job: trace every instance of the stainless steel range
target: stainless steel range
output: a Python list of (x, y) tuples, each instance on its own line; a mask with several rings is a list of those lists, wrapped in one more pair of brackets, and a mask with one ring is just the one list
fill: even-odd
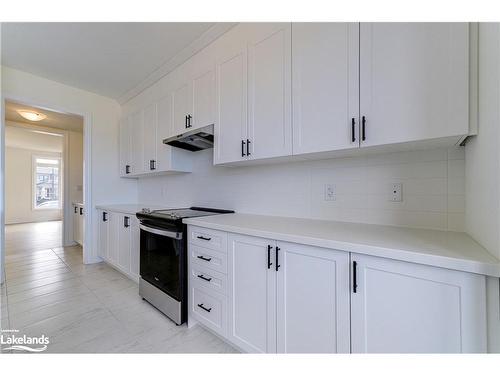
[(179, 325), (185, 322), (187, 318), (187, 236), (186, 225), (181, 222), (183, 218), (195, 217), (233, 213), (233, 211), (198, 207), (180, 209), (158, 210), (151, 211), (146, 209), (135, 214), (140, 221), (140, 268), (139, 295), (161, 311)]

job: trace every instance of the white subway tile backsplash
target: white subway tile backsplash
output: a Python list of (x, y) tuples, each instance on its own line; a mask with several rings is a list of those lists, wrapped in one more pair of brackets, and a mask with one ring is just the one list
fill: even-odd
[[(139, 198), (140, 202), (162, 204), (171, 207), (200, 205), (233, 209), (240, 212), (346, 221), (448, 230), (463, 230), (464, 215), (465, 173), (463, 148), (456, 148), (379, 154), (348, 158), (293, 162), (280, 164), (244, 167), (213, 167), (211, 149), (193, 154), (195, 162), (193, 173), (189, 174), (155, 177), (139, 180)], [(401, 183), (403, 187), (403, 202), (388, 201), (391, 183)], [(325, 201), (325, 184), (335, 184), (336, 200)]]

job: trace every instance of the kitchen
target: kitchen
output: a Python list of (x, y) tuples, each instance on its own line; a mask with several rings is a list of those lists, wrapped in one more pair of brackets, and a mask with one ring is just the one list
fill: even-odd
[[(84, 263), (107, 265), (133, 283), (133, 290), (167, 322), (187, 330), (201, 329), (224, 343), (224, 350), (246, 353), (500, 353), (500, 270), (498, 162), (500, 27), (498, 23), (393, 23), (361, 22), (339, 23), (215, 23), (171, 64), (121, 96), (119, 102), (87, 96), (85, 108), (74, 111), (85, 116), (97, 110), (92, 126), (83, 131), (88, 156), (85, 204)], [(2, 66), (4, 97), (23, 96), (24, 86), (35, 87), (35, 98), (50, 86), (68, 94), (72, 89), (31, 76), (12, 66)]]

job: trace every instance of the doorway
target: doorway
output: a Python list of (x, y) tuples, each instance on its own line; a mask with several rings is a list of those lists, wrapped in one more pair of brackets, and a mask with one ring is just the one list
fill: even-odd
[[(83, 209), (75, 209), (76, 205), (83, 206), (83, 116), (55, 111), (6, 100), (5, 106), (5, 255), (7, 259), (27, 256), (41, 251), (52, 250), (62, 252), (65, 247), (72, 247), (72, 253), (77, 255), (83, 263), (83, 249), (75, 240), (79, 231), (74, 224), (78, 219), (75, 214), (84, 215)], [(80, 218), (77, 223), (84, 223)]]

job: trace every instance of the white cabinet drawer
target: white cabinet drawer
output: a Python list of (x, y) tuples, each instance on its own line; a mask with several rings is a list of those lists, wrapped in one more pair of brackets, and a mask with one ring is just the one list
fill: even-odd
[(195, 286), (191, 288), (191, 312), (195, 319), (199, 321), (217, 333), (225, 335), (227, 323), (227, 300), (225, 296), (214, 293), (209, 293), (203, 290), (203, 291)]
[(225, 274), (227, 273), (227, 254), (216, 251), (210, 249), (204, 248), (190, 244), (189, 249), (192, 267), (199, 265), (216, 271)]
[(223, 274), (205, 267), (194, 265), (191, 268), (190, 272), (192, 284), (193, 286), (198, 285), (201, 287), (210, 289), (216, 292), (226, 295), (227, 293), (227, 276)]
[(227, 251), (227, 233), (215, 230), (197, 227), (190, 227), (189, 234), (189, 243), (192, 244), (219, 251), (226, 253)]

